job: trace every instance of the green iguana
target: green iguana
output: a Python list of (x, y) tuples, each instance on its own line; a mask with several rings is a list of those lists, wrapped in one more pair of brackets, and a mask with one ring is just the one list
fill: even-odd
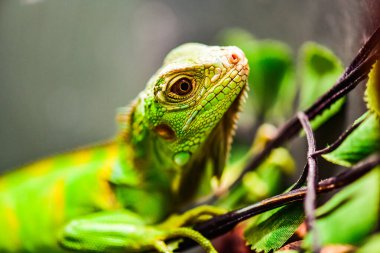
[(200, 234), (189, 227), (206, 216), (220, 213), (220, 209), (206, 206), (196, 208), (179, 215), (173, 215), (197, 196), (207, 169), (213, 176), (220, 177), (228, 155), (239, 109), (247, 90), (248, 63), (242, 51), (236, 47), (220, 47), (189, 43), (172, 50), (166, 58), (163, 65), (149, 81), (146, 88), (129, 107), (121, 109), (118, 114), (120, 130), (115, 140), (105, 143), (54, 156), (31, 164), (0, 177), (0, 252), (64, 252), (68, 250), (102, 252), (139, 252), (147, 250), (162, 252), (172, 252), (174, 245), (165, 243), (168, 238), (186, 237), (193, 239), (208, 252), (216, 252), (211, 243)]

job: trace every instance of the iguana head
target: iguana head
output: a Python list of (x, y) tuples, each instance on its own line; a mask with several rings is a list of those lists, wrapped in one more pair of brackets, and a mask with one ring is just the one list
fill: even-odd
[[(170, 168), (178, 171), (201, 170), (208, 164), (212, 165), (216, 173), (223, 168), (228, 155), (239, 108), (246, 94), (247, 88), (248, 63), (244, 54), (239, 48), (231, 46), (227, 47), (211, 46), (189, 43), (172, 50), (167, 56), (162, 66), (150, 80), (147, 87), (141, 94), (135, 104), (133, 124), (136, 132), (131, 136), (131, 140), (150, 138), (155, 153), (163, 163), (170, 164)], [(140, 137), (136, 136), (139, 128), (141, 130)], [(148, 129), (141, 136), (142, 129)]]

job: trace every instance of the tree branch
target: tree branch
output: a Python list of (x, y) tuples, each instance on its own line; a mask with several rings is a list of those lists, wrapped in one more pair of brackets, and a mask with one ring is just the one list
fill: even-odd
[(311, 232), (313, 236), (312, 248), (314, 253), (319, 253), (321, 249), (316, 228), (316, 220), (315, 216), (316, 202), (316, 190), (318, 183), (318, 170), (316, 158), (312, 155), (315, 153), (316, 147), (315, 139), (313, 133), (310, 123), (307, 117), (303, 112), (299, 112), (297, 115), (300, 122), (306, 134), (308, 146), (307, 157), (308, 164), (307, 185), (307, 190), (304, 202), (304, 207), (306, 218), (306, 225), (307, 231)]

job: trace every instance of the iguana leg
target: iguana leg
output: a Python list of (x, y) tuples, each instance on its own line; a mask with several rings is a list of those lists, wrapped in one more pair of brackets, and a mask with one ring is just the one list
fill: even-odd
[(197, 231), (194, 230), (190, 228), (184, 227), (180, 227), (182, 228), (176, 228), (169, 232), (169, 236), (168, 239), (177, 237), (185, 237), (193, 240), (199, 244), (207, 253), (217, 253), (217, 252), (213, 246), (210, 241)]
[[(167, 236), (169, 236), (165, 239), (169, 239), (179, 237), (183, 237), (191, 239), (198, 243), (198, 245), (202, 247), (207, 253), (217, 253), (217, 252), (209, 240), (203, 236), (203, 235), (196, 231), (190, 228), (183, 227), (181, 228), (176, 228), (168, 232)], [(157, 241), (154, 246), (157, 251), (159, 252), (166, 253), (170, 253), (172, 252), (168, 246), (166, 245), (164, 241)]]
[(224, 214), (226, 211), (226, 209), (218, 207), (207, 205), (203, 205), (196, 207), (189, 210), (181, 214), (174, 214), (172, 215), (166, 220), (163, 223), (159, 224), (159, 227), (164, 228), (177, 227), (193, 225), (200, 222), (207, 220), (213, 217), (214, 216)]
[(164, 241), (159, 241), (155, 242), (153, 247), (158, 251), (156, 252), (163, 253), (172, 253), (172, 250), (166, 245)]
[(94, 214), (78, 219), (71, 221), (64, 229), (59, 240), (59, 244), (64, 248), (71, 250), (81, 251), (104, 252), (141, 252), (147, 250), (155, 250), (162, 253), (167, 253), (172, 252), (171, 247), (165, 244), (164, 240), (172, 239), (179, 237), (187, 237), (197, 242), (200, 246), (204, 248), (207, 253), (217, 253), (210, 241), (204, 237), (198, 232), (188, 228), (173, 226), (152, 226), (144, 224), (143, 219), (131, 212), (125, 211), (119, 211), (117, 212), (102, 212)]

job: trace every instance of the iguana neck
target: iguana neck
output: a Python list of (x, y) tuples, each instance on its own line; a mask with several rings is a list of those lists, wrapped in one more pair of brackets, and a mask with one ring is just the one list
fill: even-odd
[(119, 140), (119, 144), (125, 147), (126, 164), (130, 168), (132, 168), (137, 171), (141, 179), (145, 185), (152, 184), (162, 188), (167, 188), (164, 190), (172, 191), (173, 185), (178, 173), (172, 165), (171, 157), (167, 154), (171, 152), (166, 147), (163, 142), (150, 128), (144, 106), (144, 93), (141, 93), (137, 99), (127, 108), (123, 108), (119, 111), (118, 118), (120, 128)]
[[(199, 156), (184, 167), (179, 170), (173, 163), (171, 152), (165, 144), (165, 140), (159, 137), (152, 131), (145, 113), (144, 102), (144, 95), (140, 94), (139, 98), (133, 102), (131, 106), (127, 108), (123, 108), (119, 111), (118, 118), (120, 127), (119, 144), (124, 147), (127, 167), (136, 169), (140, 177), (144, 184), (153, 184), (159, 187), (165, 192), (169, 192), (173, 200), (173, 204), (179, 208), (184, 204), (191, 200), (197, 192), (206, 168), (207, 160), (207, 155)], [(211, 143), (204, 144), (206, 150)], [(209, 139), (217, 141), (216, 137)]]
[(198, 192), (202, 180), (206, 181), (211, 179), (205, 177), (207, 168), (211, 170), (211, 175), (220, 176), (220, 171), (224, 166), (229, 153), (229, 149), (231, 142), (240, 102), (240, 98), (235, 101), (221, 120), (215, 127), (207, 140), (202, 146), (199, 151), (187, 165), (179, 170), (173, 163), (171, 152), (167, 147), (164, 140), (156, 135), (151, 129), (147, 115), (145, 115), (144, 100), (144, 93), (127, 109), (123, 109), (119, 114), (119, 119), (121, 122), (121, 132), (120, 143), (126, 147), (126, 159), (129, 167), (136, 169), (145, 183), (150, 182), (157, 184), (172, 194), (174, 204), (180, 206), (186, 203), (194, 197)]

